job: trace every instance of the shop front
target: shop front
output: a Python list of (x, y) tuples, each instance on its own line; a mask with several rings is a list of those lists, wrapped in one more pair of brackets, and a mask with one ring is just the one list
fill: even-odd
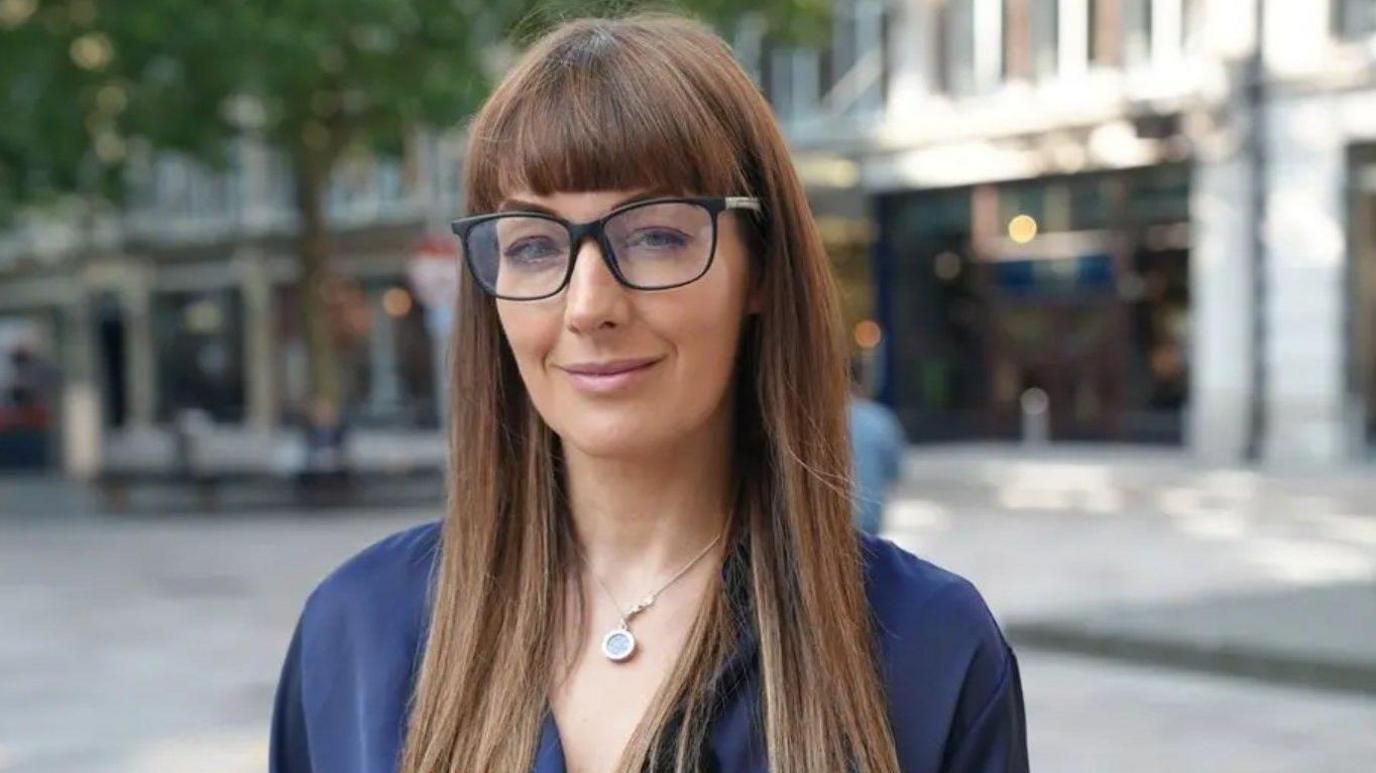
[(878, 199), (880, 236), (874, 252), (881, 326), (887, 332), (883, 397), (896, 408), (913, 440), (1014, 439), (1041, 425), (1050, 439), (1180, 443), (1188, 388), (1188, 169), (1179, 165), (1128, 171), (889, 195)]

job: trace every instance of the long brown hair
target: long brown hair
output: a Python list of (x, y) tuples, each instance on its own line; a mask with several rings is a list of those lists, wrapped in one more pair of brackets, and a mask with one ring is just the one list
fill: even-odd
[[(752, 281), (758, 281), (763, 308), (745, 323), (735, 376), (735, 461), (737, 498), (732, 540), (749, 559), (743, 578), (750, 599), (748, 620), (739, 620), (723, 580), (702, 606), (683, 653), (645, 714), (621, 759), (621, 770), (693, 769), (713, 712), (709, 683), (749, 625), (759, 640), (765, 749), (773, 769), (795, 773), (898, 770), (877, 664), (849, 498), (849, 457), (844, 408), (847, 386), (837, 301), (825, 253), (786, 145), (765, 100), (720, 38), (698, 23), (669, 15), (569, 21), (537, 41), (491, 96), (472, 124), (465, 167), (469, 209), (489, 212), (508, 193), (657, 188), (708, 195), (759, 196), (764, 212), (751, 226)], [(547, 706), (546, 695), (558, 673), (554, 648), (568, 618), (563, 601), (578, 578), (564, 492), (559, 442), (529, 400), (491, 302), (464, 271), (453, 338), (450, 503), (442, 532), (426, 646), (411, 707), (401, 769), (407, 773), (529, 770)]]

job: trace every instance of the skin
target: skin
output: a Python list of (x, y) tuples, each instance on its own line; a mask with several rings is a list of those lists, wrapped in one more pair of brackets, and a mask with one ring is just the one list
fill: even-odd
[[(631, 660), (613, 664), (600, 654), (601, 637), (619, 621), (618, 611), (594, 577), (600, 577), (621, 609), (628, 608), (674, 574), (719, 534), (725, 520), (730, 478), (733, 364), (743, 321), (760, 305), (751, 284), (750, 261), (735, 213), (720, 215), (716, 254), (709, 272), (693, 283), (669, 290), (643, 291), (622, 287), (609, 271), (595, 241), (581, 244), (569, 285), (557, 295), (541, 301), (497, 301), (499, 319), (533, 403), (564, 444), (573, 527), (587, 559), (583, 575), (585, 631), (570, 627), (560, 645), (573, 666), (563, 681), (551, 688), (550, 701), (570, 772), (610, 771), (683, 645), (701, 600), (719, 571), (722, 554), (720, 543), (631, 623), (639, 648)], [(623, 202), (647, 196), (638, 191), (596, 191), (541, 196), (518, 191), (502, 207), (520, 210), (534, 205), (576, 222), (596, 219)], [(600, 393), (583, 387), (569, 368), (579, 364), (648, 357), (656, 361), (623, 389)]]

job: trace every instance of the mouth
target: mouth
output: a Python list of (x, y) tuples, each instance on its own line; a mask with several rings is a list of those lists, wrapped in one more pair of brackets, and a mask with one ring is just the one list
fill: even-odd
[(569, 376), (574, 386), (582, 391), (601, 394), (623, 390), (642, 380), (647, 374), (662, 358), (647, 358), (625, 359), (598, 362), (585, 362), (561, 367)]

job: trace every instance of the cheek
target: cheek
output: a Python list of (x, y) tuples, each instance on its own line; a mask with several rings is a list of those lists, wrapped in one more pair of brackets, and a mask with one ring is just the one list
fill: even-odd
[[(714, 361), (720, 358), (721, 353), (733, 348), (740, 317), (733, 299), (716, 295), (693, 298), (678, 309), (672, 324), (674, 343), (684, 356), (694, 358), (710, 357)], [(711, 362), (699, 362), (699, 366), (711, 366)]]
[(523, 376), (531, 387), (531, 380), (540, 377), (543, 362), (557, 339), (559, 328), (558, 316), (532, 304), (518, 304), (498, 301), (498, 311), (502, 330), (511, 348)]
[(708, 385), (701, 380), (709, 376), (719, 380), (728, 376), (732, 367), (744, 310), (745, 296), (742, 273), (730, 264), (721, 266), (723, 270), (718, 274), (715, 265), (713, 272), (699, 282), (682, 288), (683, 296), (666, 300), (658, 316), (663, 321), (660, 327), (666, 337), (671, 339), (681, 358), (681, 378), (697, 389)]

